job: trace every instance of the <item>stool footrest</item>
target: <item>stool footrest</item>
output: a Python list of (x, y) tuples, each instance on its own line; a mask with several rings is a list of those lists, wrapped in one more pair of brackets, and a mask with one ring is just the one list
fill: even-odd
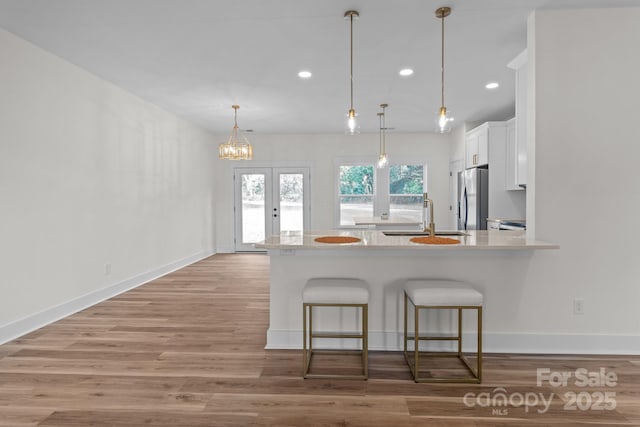
[(316, 354), (323, 355), (348, 355), (361, 354), (364, 352), (360, 349), (324, 349), (320, 350), (308, 350), (310, 355), (312, 356)]
[(414, 336), (407, 335), (407, 339), (410, 340), (414, 340), (412, 341), (419, 340), (438, 340), (445, 341), (443, 340), (452, 341), (457, 341), (461, 339), (456, 336), (420, 336), (417, 338)]
[(314, 333), (310, 334), (311, 339), (312, 338), (360, 338), (360, 339), (364, 337), (363, 334), (359, 334), (337, 333)]

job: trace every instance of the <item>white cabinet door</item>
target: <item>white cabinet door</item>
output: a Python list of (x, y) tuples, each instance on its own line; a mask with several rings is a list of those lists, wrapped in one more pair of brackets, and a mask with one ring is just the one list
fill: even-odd
[(517, 92), (516, 95), (516, 133), (518, 166), (517, 171), (517, 180), (519, 185), (526, 185), (527, 181), (527, 147), (528, 143), (527, 114), (527, 66), (526, 62), (521, 68), (517, 70), (516, 77)]
[(489, 177), (488, 218), (498, 219), (499, 218), (512, 218), (514, 219), (525, 218), (526, 194), (524, 191), (507, 191), (505, 186), (507, 171), (507, 145), (509, 122), (494, 122), (484, 123), (488, 128), (489, 161), (488, 163)]
[(477, 166), (478, 142), (478, 136), (477, 132), (471, 132), (466, 135), (465, 140), (465, 168), (469, 168)]
[(505, 154), (505, 190), (523, 190), (523, 188), (518, 185), (518, 149), (516, 141), (516, 119), (514, 118), (507, 121), (507, 136)]
[(487, 165), (489, 160), (489, 128), (488, 123), (486, 123), (468, 132), (465, 136), (465, 167), (468, 168)]
[(526, 185), (527, 181), (527, 147), (528, 143), (527, 114), (527, 98), (528, 90), (527, 71), (528, 57), (527, 50), (525, 50), (508, 64), (508, 67), (515, 70), (516, 88), (516, 103), (515, 107), (516, 115), (516, 154), (517, 158), (516, 179), (518, 185)]
[(488, 126), (485, 128), (480, 130), (478, 134), (478, 153), (477, 151), (478, 166), (487, 165), (489, 161), (489, 128)]

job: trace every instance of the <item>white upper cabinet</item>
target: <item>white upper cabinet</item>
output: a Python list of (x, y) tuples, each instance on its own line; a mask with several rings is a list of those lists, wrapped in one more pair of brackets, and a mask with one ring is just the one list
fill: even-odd
[(516, 114), (515, 121), (515, 143), (516, 167), (515, 176), (517, 185), (526, 185), (527, 181), (527, 147), (528, 143), (527, 114), (527, 93), (528, 89), (527, 76), (527, 67), (528, 59), (527, 50), (525, 49), (506, 66), (515, 70), (516, 88), (516, 101), (515, 110)]
[(486, 123), (466, 133), (465, 140), (465, 167), (469, 168), (487, 165), (489, 161), (489, 124)]
[(505, 190), (523, 190), (523, 188), (519, 186), (518, 179), (518, 148), (516, 142), (516, 119), (514, 118), (506, 122), (507, 124), (507, 135), (505, 151)]

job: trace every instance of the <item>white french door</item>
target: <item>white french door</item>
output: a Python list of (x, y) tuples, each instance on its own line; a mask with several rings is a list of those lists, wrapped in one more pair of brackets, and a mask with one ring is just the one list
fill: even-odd
[(309, 168), (238, 168), (234, 169), (235, 250), (240, 252), (251, 251), (258, 251), (253, 244), (282, 231), (295, 232), (301, 232), (309, 229), (310, 220), (309, 173)]

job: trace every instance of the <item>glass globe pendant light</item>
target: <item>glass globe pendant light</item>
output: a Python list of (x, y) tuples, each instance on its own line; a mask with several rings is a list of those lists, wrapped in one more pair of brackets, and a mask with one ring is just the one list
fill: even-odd
[(350, 107), (347, 114), (345, 132), (348, 135), (354, 135), (360, 133), (357, 117), (358, 115), (354, 109), (353, 94), (353, 21), (359, 17), (359, 13), (354, 10), (350, 10), (344, 13), (344, 18), (350, 20)]
[(388, 104), (380, 104), (381, 109), (382, 107), (382, 112), (376, 113), (379, 117), (380, 123), (380, 152), (378, 160), (377, 167), (381, 169), (386, 167), (388, 164), (388, 158), (386, 152), (386, 137), (385, 114), (385, 110)]
[(439, 7), (435, 13), (437, 18), (441, 19), (441, 106), (436, 118), (436, 131), (439, 133), (449, 133), (451, 130), (451, 122), (453, 119), (450, 114), (445, 105), (445, 88), (444, 79), (445, 75), (444, 52), (445, 51), (444, 44), (444, 39), (445, 35), (444, 28), (444, 18), (451, 14), (451, 7)]

